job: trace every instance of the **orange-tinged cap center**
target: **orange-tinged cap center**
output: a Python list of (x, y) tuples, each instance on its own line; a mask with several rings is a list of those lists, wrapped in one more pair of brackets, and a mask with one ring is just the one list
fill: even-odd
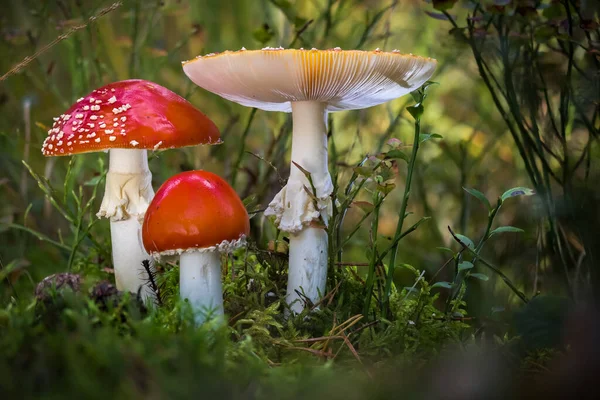
[(204, 171), (190, 171), (175, 175), (166, 181), (157, 192), (146, 213), (142, 230), (143, 244), (149, 253), (168, 253), (193, 249), (203, 249), (238, 240), (249, 233), (249, 219), (246, 209), (234, 189), (222, 178), (210, 172)]

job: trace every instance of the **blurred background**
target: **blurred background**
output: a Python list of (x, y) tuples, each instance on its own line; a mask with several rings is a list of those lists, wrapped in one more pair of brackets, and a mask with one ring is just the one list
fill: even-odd
[[(598, 219), (596, 179), (598, 116), (598, 47), (597, 4), (590, 2), (522, 1), (445, 2), (370, 0), (213, 0), (109, 1), (103, 0), (3, 1), (0, 21), (0, 175), (0, 255), (3, 265), (13, 265), (12, 285), (28, 288), (50, 273), (63, 271), (70, 253), (59, 245), (73, 241), (73, 227), (46, 197), (22, 161), (51, 184), (46, 189), (66, 199), (65, 209), (77, 210), (65, 193), (80, 190), (87, 202), (106, 163), (106, 154), (92, 154), (73, 157), (44, 158), (39, 149), (53, 118), (95, 88), (116, 80), (139, 78), (154, 81), (183, 96), (210, 117), (222, 131), (223, 145), (156, 152), (149, 160), (155, 189), (172, 174), (191, 169), (207, 169), (225, 177), (254, 211), (252, 240), (260, 250), (272, 248), (278, 232), (260, 212), (280, 189), (288, 175), (291, 120), (288, 114), (250, 110), (198, 88), (184, 75), (180, 62), (207, 53), (244, 48), (285, 47), (397, 50), (438, 59), (438, 68), (432, 80), (440, 84), (429, 87), (421, 129), (444, 137), (423, 143), (415, 171), (408, 220), (411, 224), (424, 216), (432, 217), (399, 243), (398, 261), (425, 271), (427, 279), (452, 281), (453, 271), (441, 268), (450, 256), (442, 247), (458, 248), (447, 227), (476, 241), (485, 234), (489, 210), (462, 188), (476, 188), (493, 203), (508, 189), (521, 186), (534, 189), (540, 196), (518, 197), (504, 203), (494, 226), (513, 226), (525, 230), (495, 235), (481, 254), (499, 268), (529, 298), (539, 293), (588, 297), (594, 274), (592, 251), (598, 239), (595, 224)], [(354, 167), (365, 157), (388, 149), (387, 140), (397, 138), (410, 150), (414, 126), (406, 107), (415, 103), (409, 95), (367, 110), (333, 113), (330, 119), (335, 154), (330, 165), (342, 186), (350, 179)], [(496, 274), (489, 274), (489, 281), (473, 281), (466, 295), (469, 314), (484, 318), (519, 304), (519, 300)], [(91, 262), (99, 272), (110, 266), (108, 224), (104, 219), (90, 226), (90, 237), (81, 239), (77, 258)], [(387, 244), (396, 227), (406, 172), (404, 162), (397, 167), (396, 187), (381, 206), (378, 233)], [(342, 262), (357, 265), (367, 262), (370, 233), (366, 222), (344, 249)], [(360, 207), (349, 208), (341, 230), (349, 234), (364, 215)], [(527, 85), (526, 70), (540, 71), (545, 91)], [(415, 276), (398, 273), (394, 278), (399, 286), (411, 286)], [(101, 199), (99, 194), (81, 220), (90, 223)], [(563, 35), (570, 34), (583, 44), (570, 50)], [(541, 131), (542, 140), (536, 144), (523, 135)], [(577, 19), (576, 32), (563, 22), (568, 18)], [(550, 131), (557, 120), (560, 126), (554, 139)], [(549, 116), (548, 104), (558, 104), (554, 115)], [(543, 39), (541, 28), (553, 28)], [(527, 58), (531, 47), (539, 58)], [(369, 192), (356, 199), (370, 201)], [(535, 108), (528, 102), (533, 92)], [(575, 68), (567, 60), (576, 59)]]

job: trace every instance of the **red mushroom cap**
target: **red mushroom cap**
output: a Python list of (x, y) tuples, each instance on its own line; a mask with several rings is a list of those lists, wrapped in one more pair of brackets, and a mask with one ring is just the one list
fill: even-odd
[(164, 182), (157, 192), (146, 212), (142, 229), (142, 236), (145, 249), (150, 253), (169, 253), (193, 249), (202, 249), (234, 242), (248, 235), (250, 227), (248, 214), (240, 198), (231, 186), (219, 176), (207, 171), (189, 171), (175, 175)]
[(98, 151), (114, 148), (131, 149), (150, 149), (182, 147), (200, 144), (218, 143), (220, 139), (219, 130), (211, 120), (186, 100), (169, 90), (155, 83), (143, 80), (126, 80), (109, 84), (93, 91), (88, 96), (81, 98), (64, 114), (57, 117), (44, 142), (41, 152), (46, 156), (59, 156)]

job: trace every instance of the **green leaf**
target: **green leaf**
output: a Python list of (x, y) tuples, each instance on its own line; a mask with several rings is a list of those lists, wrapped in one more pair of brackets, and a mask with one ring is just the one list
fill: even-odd
[(351, 204), (358, 207), (366, 213), (368, 213), (372, 212), (375, 206), (371, 203), (364, 201), (355, 201)]
[(256, 194), (252, 194), (242, 200), (242, 202), (247, 209), (256, 204), (257, 197)]
[(379, 172), (378, 177), (379, 175), (382, 179), (381, 183), (383, 184), (392, 183), (395, 181), (397, 174), (398, 173), (391, 168), (387, 167), (385, 162), (381, 168), (379, 168)]
[(24, 267), (24, 264), (20, 261), (22, 260), (12, 260), (11, 262), (4, 266), (3, 267), (0, 271), (0, 281), (2, 281), (12, 273), (18, 269)]
[(472, 269), (474, 266), (471, 262), (467, 261), (462, 261), (464, 262), (460, 262), (458, 266), (458, 271), (463, 271)]
[(264, 23), (259, 29), (254, 30), (253, 34), (252, 34), (255, 40), (264, 45), (272, 39), (274, 35), (273, 31), (268, 24)]
[(293, 24), (297, 29), (301, 28), (307, 21), (305, 18), (299, 17), (296, 13), (296, 8), (291, 2), (287, 0), (270, 0), (270, 2), (278, 8), (279, 8), (281, 12), (285, 15), (289, 22)]
[(385, 155), (385, 159), (401, 159), (407, 162), (408, 164), (409, 160), (409, 156), (407, 155), (403, 152), (399, 150), (395, 149), (394, 149), (384, 153)]
[(464, 244), (468, 247), (472, 249), (476, 248), (472, 240), (465, 236), (460, 234), (455, 234), (456, 237)]
[(431, 288), (441, 288), (450, 289), (452, 288), (452, 284), (449, 282), (443, 281), (439, 281), (441, 282), (437, 282), (432, 285)]
[(492, 209), (491, 205), (489, 201), (484, 194), (476, 189), (472, 188), (467, 188), (463, 187), (463, 191), (464, 189), (465, 191), (479, 200), (490, 210)]
[(377, 190), (381, 192), (386, 195), (390, 193), (396, 186), (396, 185), (392, 183), (388, 183), (388, 184), (381, 185), (377, 185)]
[(372, 175), (373, 173), (373, 169), (368, 167), (360, 166), (361, 167), (356, 167), (353, 169), (355, 173), (359, 175), (360, 176), (368, 177)]
[(489, 279), (490, 278), (486, 275), (482, 273), (471, 273), (467, 276), (472, 277), (478, 279), (482, 281), (488, 281)]
[(451, 249), (446, 247), (436, 247), (436, 249), (452, 253), (453, 253), (455, 252)]
[(415, 288), (416, 287), (404, 287), (403, 289), (407, 291), (408, 292), (417, 294), (421, 291), (420, 290)]
[(509, 198), (513, 197), (522, 196), (530, 196), (535, 194), (535, 191), (531, 189), (524, 187), (517, 187), (510, 189), (503, 193), (500, 200), (504, 201)]
[(411, 92), (410, 94), (414, 101), (415, 101), (416, 105), (420, 104), (423, 100), (423, 92), (418, 89), (416, 90)]
[(550, 4), (543, 10), (542, 14), (546, 19), (551, 20), (561, 20), (566, 17), (566, 11), (564, 6), (559, 2), (550, 2)]
[(410, 108), (419, 108), (421, 109), (421, 113), (422, 115), (423, 108), (422, 104), (426, 97), (429, 86), (434, 85), (439, 83), (432, 81), (427, 81), (418, 89), (410, 93), (412, 97), (416, 104), (413, 106), (408, 108), (411, 113)]
[(434, 9), (441, 11), (445, 11), (450, 9), (456, 4), (458, 0), (432, 0), (433, 5)]
[(419, 120), (424, 112), (424, 108), (421, 103), (419, 103), (414, 106), (407, 107), (407, 111), (412, 115), (415, 120)]
[(419, 142), (422, 143), (432, 139), (442, 139), (443, 137), (444, 136), (435, 133), (432, 133), (428, 134), (420, 134), (419, 137)]
[(525, 230), (516, 227), (510, 226), (502, 226), (495, 229), (490, 232), (490, 237), (495, 234), (509, 232), (519, 233), (523, 233), (524, 231)]
[(98, 185), (98, 184), (103, 177), (103, 175), (98, 175), (93, 177), (84, 183), (84, 186), (94, 186)]

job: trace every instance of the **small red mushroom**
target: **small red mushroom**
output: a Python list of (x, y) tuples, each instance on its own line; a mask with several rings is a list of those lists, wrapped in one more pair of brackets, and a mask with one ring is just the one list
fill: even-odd
[[(42, 147), (42, 153), (46, 156), (62, 156), (101, 151), (109, 151), (109, 168), (106, 178), (106, 189), (98, 216), (110, 218), (114, 269), (117, 289), (136, 293), (146, 281), (142, 261), (149, 258), (140, 241), (140, 223), (154, 193), (151, 183), (151, 174), (148, 168), (147, 149), (164, 149), (204, 144), (219, 144), (219, 130), (212, 121), (187, 101), (171, 91), (155, 83), (143, 80), (127, 80), (113, 83), (92, 91), (89, 95), (81, 98), (65, 113), (55, 118)], [(149, 292), (146, 287), (143, 294), (146, 298)]]
[(220, 253), (229, 252), (242, 245), (249, 232), (249, 216), (240, 198), (231, 186), (217, 175), (204, 171), (190, 171), (175, 175), (163, 183), (147, 210), (142, 229), (142, 237), (145, 250), (156, 257), (163, 255), (180, 255), (180, 297), (189, 301), (195, 314), (196, 321), (199, 325), (210, 315), (221, 316), (223, 312)]

